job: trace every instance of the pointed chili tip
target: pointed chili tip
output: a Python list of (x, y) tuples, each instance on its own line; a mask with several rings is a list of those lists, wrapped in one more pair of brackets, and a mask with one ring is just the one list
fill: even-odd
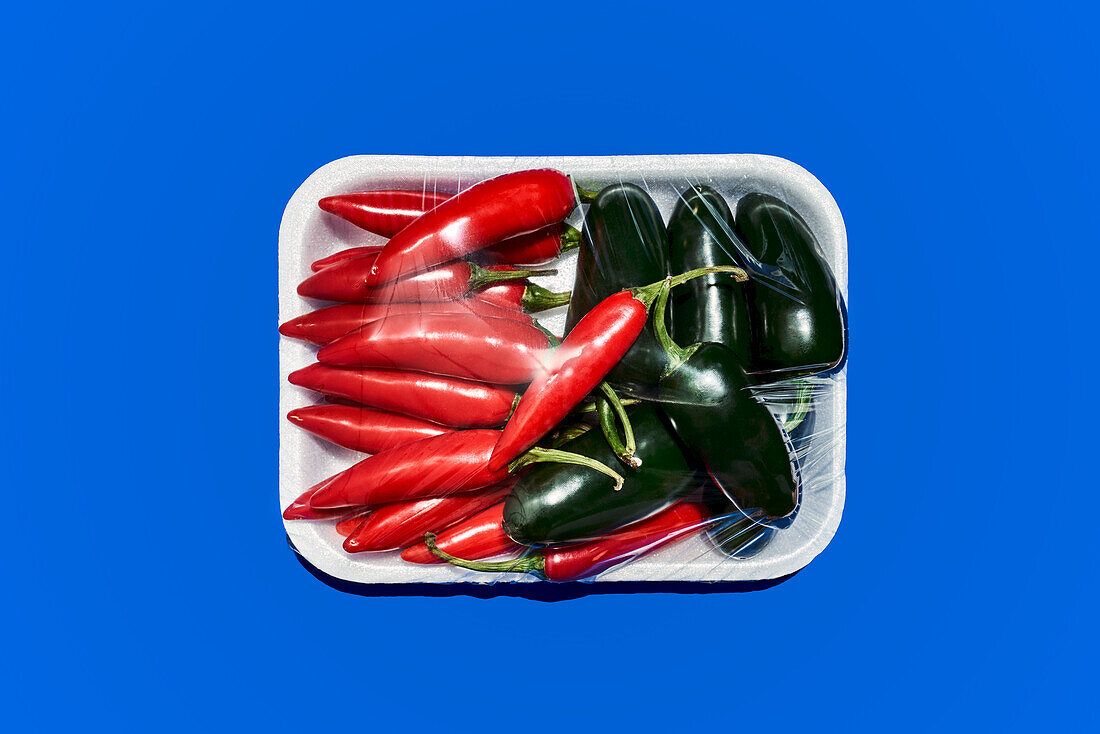
[(309, 506), (315, 510), (332, 510), (352, 506), (341, 497), (341, 492), (347, 481), (338, 481), (345, 477), (341, 472), (323, 481), (314, 487), (309, 499)]
[(284, 510), (282, 517), (286, 520), (305, 520), (320, 519), (319, 514), (307, 503), (296, 501)]
[(336, 214), (342, 202), (342, 197), (338, 195), (326, 197), (319, 200), (318, 203), (319, 208), (326, 212)]
[(305, 378), (310, 369), (313, 365), (302, 368), (290, 373), (287, 378), (289, 383), (296, 386), (302, 386), (306, 382)]
[(304, 334), (301, 328), (302, 317), (295, 317), (279, 326), (279, 333), (284, 336), (291, 338), (303, 338)]
[(349, 553), (355, 553), (367, 550), (361, 546), (354, 533), (347, 536), (344, 540), (342, 546), (345, 551)]
[(308, 419), (308, 414), (303, 414), (304, 408), (298, 408), (290, 411), (286, 416), (289, 421), (297, 425), (302, 426)]

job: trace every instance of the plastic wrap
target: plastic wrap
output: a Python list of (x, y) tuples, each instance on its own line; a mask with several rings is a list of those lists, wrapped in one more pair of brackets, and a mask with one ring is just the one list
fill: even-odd
[[(845, 228), (835, 202), (816, 178), (787, 160), (755, 155), (508, 158), (356, 156), (320, 168), (296, 191), (285, 211), (279, 238), (280, 411), (280, 503), (291, 544), (316, 568), (337, 579), (363, 583), (475, 583), (555, 581), (733, 581), (778, 579), (806, 565), (834, 535), (843, 509), (847, 272)], [(667, 281), (695, 268), (713, 269), (674, 287)]]

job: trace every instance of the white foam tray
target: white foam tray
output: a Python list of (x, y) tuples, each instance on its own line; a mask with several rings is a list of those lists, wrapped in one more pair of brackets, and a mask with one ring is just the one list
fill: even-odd
[[(847, 303), (847, 240), (841, 213), (827, 189), (805, 169), (785, 159), (763, 155), (705, 155), (493, 157), (351, 156), (320, 167), (295, 192), (284, 211), (279, 234), (279, 323), (326, 304), (299, 297), (295, 286), (310, 274), (310, 262), (347, 247), (383, 241), (319, 210), (316, 202), (325, 196), (363, 190), (394, 188), (457, 191), (489, 177), (522, 169), (553, 168), (569, 173), (584, 187), (594, 190), (620, 180), (646, 187), (668, 221), (678, 193), (691, 184), (706, 183), (724, 194), (732, 209), (739, 197), (754, 190), (772, 194), (791, 204), (809, 223), (831, 265)], [(828, 380), (815, 405), (818, 432), (829, 437), (816, 453), (812, 468), (803, 466), (804, 490), (801, 509), (791, 527), (779, 532), (759, 555), (746, 560), (725, 559), (697, 535), (599, 575), (597, 581), (743, 581), (776, 579), (801, 569), (826, 547), (839, 525), (844, 503), (846, 369)], [(286, 531), (297, 550), (318, 570), (345, 581), (364, 583), (536, 582), (531, 575), (475, 573), (447, 565), (420, 566), (403, 562), (397, 553), (345, 554), (333, 522), (286, 521)], [(282, 336), (279, 347), (280, 413), (280, 511), (310, 486), (360, 460), (364, 455), (337, 447), (291, 425), (283, 416), (294, 408), (314, 402), (316, 395), (287, 383), (288, 374), (313, 362), (317, 348)], [(535, 281), (554, 290), (571, 289), (577, 256), (572, 252), (558, 263), (559, 275)], [(564, 322), (564, 308), (539, 316), (545, 326), (560, 335)]]

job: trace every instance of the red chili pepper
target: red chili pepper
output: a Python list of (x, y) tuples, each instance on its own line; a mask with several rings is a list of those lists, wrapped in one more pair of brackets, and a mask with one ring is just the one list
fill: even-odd
[(452, 194), (427, 191), (382, 190), (351, 193), (323, 198), (317, 203), (321, 209), (340, 217), (360, 228), (388, 238), (392, 237), (425, 212), (452, 198)]
[[(529, 550), (528, 547), (516, 543), (502, 530), (503, 510), (504, 504), (501, 502), (453, 526), (436, 536), (436, 544), (445, 551), (465, 559), (476, 560), (517, 551)], [(442, 559), (433, 554), (423, 542), (405, 549), (401, 555), (402, 559), (412, 563), (424, 564), (439, 563)]]
[(332, 255), (314, 261), (311, 265), (311, 271), (317, 272), (329, 266), (342, 261), (366, 255), (377, 255), (383, 247), (383, 245), (371, 245), (349, 248), (338, 252)]
[(508, 266), (506, 270), (499, 267), (484, 268), (476, 264), (459, 261), (449, 263), (374, 287), (366, 287), (366, 278), (374, 261), (374, 256), (366, 255), (340, 261), (315, 273), (300, 284), (297, 289), (299, 295), (307, 298), (354, 303), (432, 303), (458, 300), (494, 284), (507, 284), (517, 293), (517, 308), (525, 293), (525, 283), (519, 281), (530, 276), (551, 274), (555, 271), (517, 270)]
[(453, 260), (461, 258), (512, 237), (532, 232), (563, 221), (576, 206), (577, 195), (571, 180), (561, 172), (550, 170), (533, 170), (502, 175), (479, 183), (430, 210), (393, 236), (379, 255), (368, 279), (368, 285), (376, 285)]
[(307, 406), (290, 411), (286, 417), (301, 428), (337, 445), (366, 453), (374, 454), (419, 440), (448, 433), (454, 429), (405, 415), (358, 406), (329, 405)]
[(536, 327), (513, 320), (487, 317), (474, 314), (410, 314), (397, 315), (371, 322), (322, 348), (317, 356), (321, 363), (337, 367), (366, 367), (400, 369), (444, 375), (503, 385), (527, 383), (544, 370), (550, 356), (548, 337)]
[(681, 502), (656, 515), (595, 541), (556, 549), (546, 549), (511, 561), (483, 562), (464, 558), (441, 546), (436, 538), (428, 534), (425, 547), (454, 565), (479, 571), (532, 573), (551, 581), (570, 581), (589, 577), (654, 550), (663, 545), (688, 536), (703, 525), (707, 518), (705, 507), (699, 503)]
[(521, 398), (506, 426), (490, 460), (490, 467), (496, 470), (504, 467), (553, 428), (587, 395), (591, 392), (628, 351), (646, 324), (649, 308), (662, 291), (690, 279), (712, 272), (736, 272), (747, 279), (743, 269), (723, 268), (702, 268), (649, 285), (613, 294), (598, 304), (577, 323), (553, 354), (544, 372), (536, 376)]
[(487, 460), (500, 431), (480, 429), (453, 432), (422, 440), (373, 455), (315, 486), (309, 500), (311, 507), (318, 509), (355, 506), (372, 506), (392, 502), (441, 496), (483, 488), (506, 479), (509, 475), (507, 470), (494, 472), (487, 469)]
[(529, 324), (533, 323), (533, 318), (521, 311), (492, 304), (477, 298), (466, 298), (461, 300), (423, 305), (416, 303), (374, 304), (340, 304), (323, 308), (292, 319), (280, 326), (279, 330), (284, 336), (300, 339), (322, 346), (372, 321), (401, 313), (471, 313), (485, 316), (510, 319)]
[(330, 519), (344, 516), (349, 513), (347, 507), (328, 509), (317, 509), (308, 504), (315, 488), (310, 488), (293, 501), (283, 512), (283, 518), (287, 520), (313, 520)]
[(289, 383), (324, 394), (344, 398), (376, 408), (399, 413), (446, 426), (467, 427), (492, 427), (502, 425), (511, 413), (518, 397), (515, 392), (502, 387), (456, 378), (385, 369), (338, 369), (321, 364), (312, 364), (289, 375)]
[[(477, 256), (478, 262), (517, 265), (542, 265), (555, 259), (565, 252), (578, 247), (580, 240), (580, 231), (562, 222), (529, 234), (511, 238), (478, 252)], [(315, 272), (335, 263), (363, 255), (376, 254), (383, 248), (380, 244), (346, 249), (312, 263), (311, 269)]]
[(355, 532), (358, 527), (362, 525), (365, 520), (371, 513), (371, 510), (354, 513), (339, 521), (335, 527), (336, 532), (345, 539)]
[(508, 494), (514, 482), (510, 481), (484, 489), (452, 496), (394, 503), (380, 506), (372, 512), (368, 520), (359, 524), (346, 538), (343, 547), (349, 553), (393, 550), (407, 547), (422, 540), (426, 532), (437, 532), (502, 501)]

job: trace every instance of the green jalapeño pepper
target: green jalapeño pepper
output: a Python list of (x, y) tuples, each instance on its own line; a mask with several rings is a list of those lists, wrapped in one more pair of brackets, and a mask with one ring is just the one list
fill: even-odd
[(793, 283), (802, 302), (758, 282), (750, 283), (747, 292), (751, 300), (754, 355), (751, 370), (769, 372), (769, 379), (782, 379), (830, 371), (843, 364), (847, 347), (846, 316), (842, 299), (834, 277), (824, 256), (808, 225), (797, 212), (777, 198), (762, 193), (750, 193), (738, 201), (734, 231), (756, 258), (765, 265), (776, 266)]
[(789, 439), (765, 404), (757, 399), (750, 389), (751, 382), (736, 355), (729, 347), (716, 343), (697, 343), (685, 349), (676, 344), (667, 332), (665, 314), (669, 292), (667, 288), (653, 305), (653, 329), (655, 337), (668, 356), (669, 366), (660, 378), (657, 399), (681, 441), (690, 448), (721, 492), (748, 518), (776, 527), (788, 526), (797, 511), (800, 492), (799, 472)]
[[(667, 250), (667, 237), (660, 211), (647, 193), (632, 183), (616, 183), (601, 190), (587, 211), (579, 253), (574, 287), (566, 323), (566, 332), (570, 331), (582, 317), (605, 298), (626, 289), (660, 281), (670, 274)], [(651, 397), (655, 391), (657, 377), (667, 366), (667, 357), (650, 329), (645, 329), (630, 349), (606, 377), (606, 381), (623, 395), (639, 398)]]
[(788, 525), (798, 507), (799, 483), (789, 441), (768, 408), (754, 397), (749, 388), (751, 383), (734, 352), (725, 345), (704, 342), (684, 350), (683, 361), (661, 380), (662, 406), (680, 439), (694, 451), (717, 486), (745, 515), (779, 527)]
[[(680, 343), (715, 342), (729, 346), (747, 368), (752, 364), (749, 306), (746, 299), (747, 287), (719, 274), (712, 274), (685, 284), (671, 295), (672, 336)], [(672, 272), (679, 273), (697, 268), (724, 265), (745, 266), (733, 241), (733, 216), (722, 195), (710, 187), (693, 185), (682, 193), (669, 222), (669, 259)]]
[[(645, 460), (639, 468), (617, 466), (624, 480), (622, 488), (616, 492), (605, 474), (576, 464), (537, 464), (522, 473), (505, 501), (503, 525), (505, 531), (514, 541), (527, 545), (541, 545), (594, 539), (655, 514), (671, 505), (699, 486), (700, 482), (669, 425), (652, 404), (639, 404), (628, 409), (639, 454)], [(589, 431), (561, 445), (563, 450), (613, 464), (617, 459), (599, 431)]]

